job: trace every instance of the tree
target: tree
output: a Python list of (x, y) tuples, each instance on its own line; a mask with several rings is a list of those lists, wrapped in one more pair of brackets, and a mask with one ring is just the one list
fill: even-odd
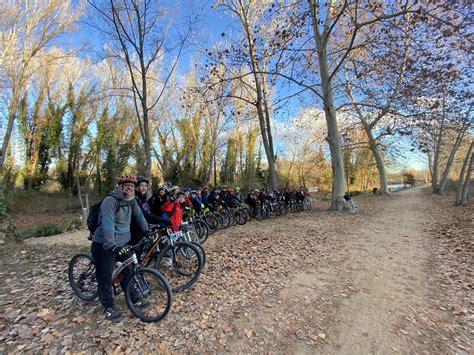
[[(278, 45), (284, 52), (288, 52), (286, 61), (280, 61), (278, 71), (274, 73), (311, 92), (322, 101), (327, 127), (327, 140), (330, 149), (333, 178), (331, 209), (341, 211), (344, 205), (345, 180), (343, 158), (334, 94), (335, 82), (350, 53), (355, 49), (366, 45), (364, 38), (359, 35), (365, 27), (374, 25), (386, 20), (398, 17), (410, 12), (418, 12), (419, 7), (414, 4), (395, 4), (364, 1), (350, 1), (338, 2), (331, 0), (323, 3), (315, 0), (308, 0), (309, 11), (301, 9), (299, 16), (291, 24), (291, 34), (282, 31)], [(309, 39), (313, 40), (314, 46), (308, 47)], [(295, 64), (299, 65), (299, 72)], [(305, 28), (309, 28), (307, 34)]]
[(474, 146), (474, 141), (471, 141), (468, 151), (464, 159), (458, 182), (456, 193), (456, 199), (455, 203), (457, 206), (466, 204), (468, 200), (468, 194), (471, 177), (474, 163), (474, 154), (473, 150)]
[[(112, 46), (107, 54), (127, 67), (130, 83), (127, 89), (131, 94), (137, 122), (144, 147), (145, 163), (143, 174), (150, 176), (152, 162), (152, 129), (150, 120), (152, 113), (168, 86), (169, 81), (175, 69), (187, 39), (190, 33), (190, 24), (182, 36), (171, 36), (173, 11), (154, 0), (88, 0), (88, 2), (97, 12), (99, 20), (94, 26), (104, 33), (110, 41)], [(170, 64), (165, 66), (167, 56), (174, 56)], [(161, 83), (159, 76), (161, 68), (164, 73)]]
[(405, 172), (403, 175), (403, 182), (405, 186), (409, 185), (411, 186), (415, 185), (416, 181), (415, 175), (413, 173), (409, 172)]
[[(268, 164), (271, 189), (277, 188), (276, 159), (274, 148), (271, 121), (269, 82), (266, 74), (272, 55), (271, 45), (275, 30), (276, 19), (270, 20), (266, 17), (266, 11), (270, 5), (271, 1), (222, 0), (218, 2), (223, 8), (229, 11), (238, 18), (242, 33), (239, 43), (231, 44), (224, 50), (225, 56), (233, 59), (233, 65), (239, 70), (244, 69), (245, 73), (237, 73), (231, 76), (231, 80), (240, 80), (245, 87), (251, 92), (251, 99), (233, 94), (232, 96), (244, 100), (255, 107), (264, 148)], [(252, 79), (250, 82), (241, 79), (250, 75)], [(222, 51), (218, 57), (223, 56)]]
[(63, 34), (72, 30), (82, 11), (80, 5), (73, 7), (70, 0), (42, 0), (38, 1), (24, 0), (8, 0), (2, 4), (3, 9), (0, 18), (0, 67), (2, 79), (5, 83), (3, 96), (7, 106), (6, 115), (6, 128), (0, 156), (0, 167), (4, 166), (7, 150), (18, 111), (21, 98), (24, 94), (28, 80), (33, 73), (34, 59), (51, 44), (51, 42)]
[(367, 26), (363, 34), (366, 44), (358, 49), (353, 50), (348, 56), (347, 62), (344, 66), (345, 82), (345, 91), (367, 137), (369, 147), (375, 159), (380, 181), (379, 190), (380, 194), (388, 194), (388, 184), (383, 156), (382, 139), (388, 135), (395, 135), (398, 129), (404, 128), (399, 119), (403, 114), (397, 110), (397, 101), (403, 101), (402, 87), (404, 80), (409, 50), (412, 41), (410, 29), (413, 25), (413, 16), (406, 14), (400, 18), (395, 18), (382, 24)]

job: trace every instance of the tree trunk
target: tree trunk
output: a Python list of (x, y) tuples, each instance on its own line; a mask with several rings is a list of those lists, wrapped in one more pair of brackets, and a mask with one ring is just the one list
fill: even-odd
[(434, 194), (439, 192), (438, 176), (441, 148), (442, 144), (442, 140), (444, 132), (445, 114), (445, 99), (443, 95), (443, 101), (442, 118), (439, 130), (439, 133), (435, 141), (435, 149), (433, 159), (433, 163), (432, 186), (432, 190)]
[(471, 153), (470, 161), (469, 165), (464, 182), (462, 192), (461, 205), (465, 205), (467, 203), (468, 199), (469, 186), (470, 184), (471, 178), (474, 162), (474, 153)]
[(268, 163), (269, 169), (270, 184), (272, 190), (277, 188), (277, 182), (275, 164), (275, 159), (273, 149), (273, 145), (270, 122), (270, 118), (268, 108), (267, 99), (265, 95), (265, 80), (260, 70), (255, 52), (253, 38), (246, 14), (245, 8), (244, 4), (240, 1), (242, 25), (246, 34), (248, 46), (249, 46), (249, 53), (255, 84), (255, 88), (257, 96), (257, 100), (256, 105), (262, 139)]
[(0, 156), (0, 168), (3, 168), (5, 163), (8, 148), (13, 129), (14, 122), (16, 117), (18, 102), (18, 98), (16, 92), (13, 92), (12, 97), (12, 101), (9, 107), (8, 113), (7, 124), (7, 128), (5, 134), (3, 138), (2, 149)]
[[(464, 160), (462, 168), (459, 177), (456, 194), (456, 198), (455, 205), (464, 205), (467, 201), (468, 190), (470, 181), (470, 176), (472, 172), (472, 167), (474, 155), (472, 152), (474, 147), (474, 140), (470, 145), (469, 149)], [(468, 171), (466, 175), (466, 170)]]
[(449, 157), (445, 167), (441, 181), (439, 185), (439, 194), (444, 194), (446, 185), (448, 178), (455, 156), (462, 141), (464, 137), (465, 129), (464, 125), (462, 126), (456, 137), (456, 139), (451, 149)]
[(376, 161), (376, 164), (379, 175), (380, 186), (379, 191), (380, 194), (389, 194), (388, 188), (388, 184), (386, 176), (385, 165), (377, 143), (374, 138), (371, 131), (366, 131), (369, 139), (369, 145), (371, 149), (373, 155)]
[(316, 9), (318, 5), (313, 1), (309, 0), (312, 22), (313, 36), (316, 43), (319, 67), (321, 81), (322, 93), (325, 115), (328, 132), (327, 140), (330, 148), (332, 172), (332, 187), (331, 210), (341, 211), (344, 205), (344, 191), (345, 177), (342, 151), (341, 146), (341, 139), (338, 129), (336, 111), (334, 105), (331, 80), (328, 65), (327, 42), (322, 39), (318, 29), (319, 21), (316, 15)]
[[(332, 189), (331, 210), (341, 211), (344, 204), (344, 200), (343, 196), (345, 191), (344, 186), (345, 177), (342, 151), (341, 146), (341, 139), (338, 128), (332, 93), (332, 85), (329, 76), (327, 61), (327, 53), (325, 48), (320, 41), (317, 41), (318, 49), (318, 57), (320, 68), (321, 81), (323, 93), (323, 99), (325, 115), (328, 132), (327, 140), (329, 144), (331, 156), (331, 163), (333, 176)], [(317, 26), (317, 24), (313, 24), (313, 26)]]

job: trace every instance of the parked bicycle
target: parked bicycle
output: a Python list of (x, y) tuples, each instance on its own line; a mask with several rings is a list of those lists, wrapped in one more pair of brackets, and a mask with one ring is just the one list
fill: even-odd
[[(141, 247), (142, 243), (132, 246), (127, 246), (126, 249), (131, 256), (123, 262), (116, 262), (112, 276), (113, 292), (114, 296), (119, 295), (121, 289), (119, 284), (122, 279), (122, 271), (130, 265), (133, 265), (132, 271), (132, 275), (127, 283), (124, 287), (126, 304), (134, 316), (146, 323), (157, 322), (165, 318), (172, 306), (172, 291), (168, 282), (164, 276), (156, 270), (142, 266), (138, 261), (136, 250)], [(94, 260), (91, 254), (86, 252), (82, 252), (73, 256), (69, 263), (68, 274), (70, 284), (75, 294), (81, 299), (85, 301), (93, 301), (97, 299), (98, 295), (98, 286)], [(150, 305), (150, 306), (141, 308), (134, 305), (131, 296), (135, 294)]]
[(355, 201), (350, 194), (351, 193), (347, 193), (343, 196), (345, 201), (344, 208), (348, 210), (352, 213), (355, 214), (357, 210), (357, 206)]
[(183, 291), (191, 287), (198, 279), (204, 266), (205, 258), (205, 253), (203, 248), (197, 243), (187, 241), (185, 235), (182, 231), (174, 232), (169, 228), (163, 229), (156, 225), (150, 225), (151, 233), (143, 247), (139, 255), (139, 262), (145, 266), (154, 265), (154, 268), (166, 277), (173, 292), (178, 292)]

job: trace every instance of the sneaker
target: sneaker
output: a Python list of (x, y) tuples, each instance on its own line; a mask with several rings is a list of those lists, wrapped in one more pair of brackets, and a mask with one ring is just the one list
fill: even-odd
[(122, 319), (122, 315), (113, 305), (112, 307), (106, 308), (104, 311), (105, 319), (109, 320), (115, 323), (117, 323), (121, 321)]
[(133, 302), (133, 304), (135, 307), (142, 308), (146, 308), (150, 306), (152, 304), (146, 300), (140, 299), (137, 301)]

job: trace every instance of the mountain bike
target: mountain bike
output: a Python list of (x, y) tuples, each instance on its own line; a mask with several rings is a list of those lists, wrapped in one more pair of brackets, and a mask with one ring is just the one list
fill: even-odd
[(210, 229), (207, 223), (203, 220), (197, 216), (196, 211), (192, 208), (187, 207), (186, 210), (186, 215), (184, 219), (183, 219), (191, 224), (199, 238), (199, 243), (202, 244), (206, 241), (209, 235), (210, 231)]
[[(113, 295), (116, 296), (120, 293), (120, 282), (122, 279), (122, 271), (131, 264), (133, 268), (132, 275), (125, 286), (125, 299), (128, 307), (134, 316), (146, 323), (157, 322), (165, 318), (172, 306), (172, 290), (165, 277), (156, 270), (144, 267), (139, 263), (135, 251), (141, 244), (140, 242), (138, 245), (126, 247), (127, 252), (132, 255), (123, 262), (116, 261), (112, 275)], [(70, 284), (75, 294), (81, 299), (85, 301), (94, 301), (98, 295), (98, 286), (94, 260), (91, 254), (86, 252), (82, 252), (73, 256), (69, 262), (68, 271), (68, 276)], [(132, 294), (138, 295), (140, 299), (145, 300), (151, 304), (147, 308), (142, 308), (135, 306), (132, 301)]]
[(169, 228), (163, 229), (155, 225), (150, 225), (150, 233), (139, 255), (139, 262), (145, 266), (154, 265), (154, 268), (166, 277), (173, 292), (178, 292), (183, 291), (191, 287), (198, 279), (204, 266), (205, 258), (205, 252), (200, 244), (186, 241), (186, 237), (182, 231), (174, 232)]
[(343, 196), (344, 198), (344, 208), (348, 210), (353, 214), (355, 214), (357, 210), (357, 206), (355, 201), (349, 193), (347, 193)]

